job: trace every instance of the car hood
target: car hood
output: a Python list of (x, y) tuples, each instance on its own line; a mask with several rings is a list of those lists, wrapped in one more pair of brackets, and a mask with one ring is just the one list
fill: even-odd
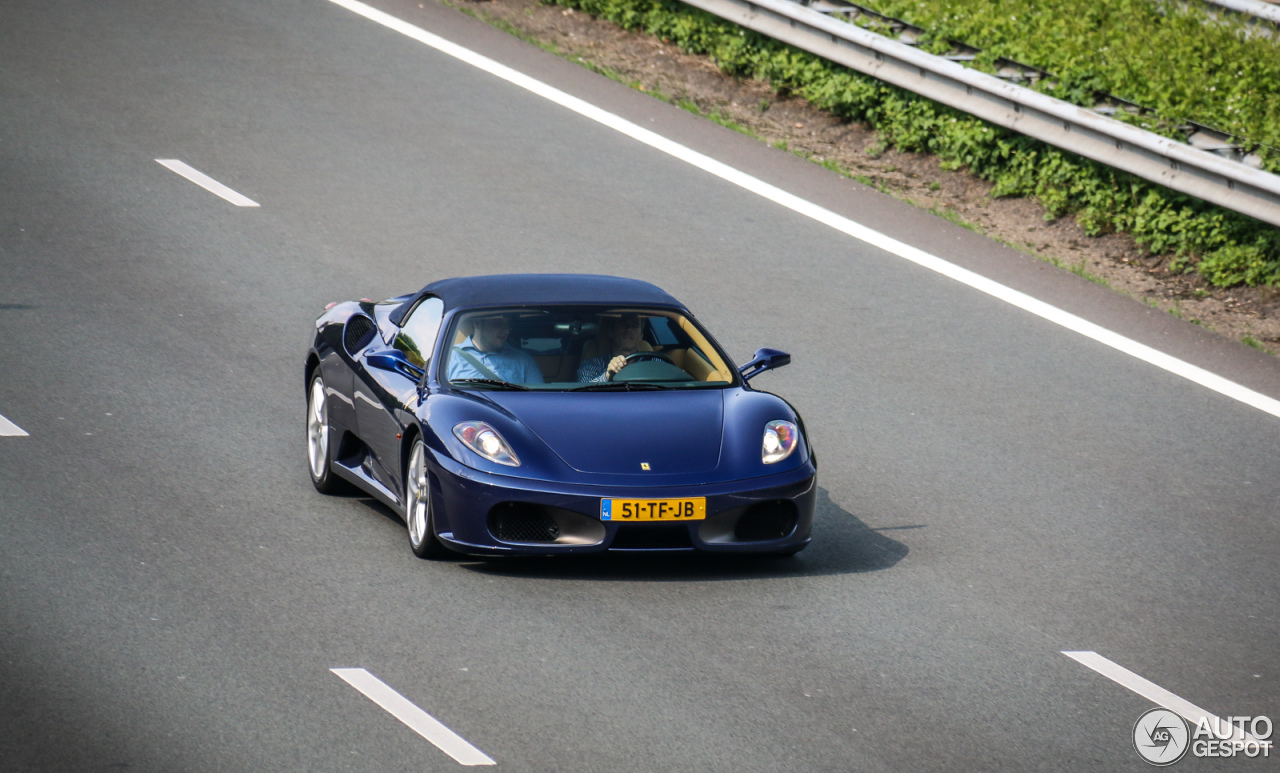
[(724, 419), (723, 389), (692, 389), (648, 392), (577, 392), (573, 393), (487, 392), (486, 397), (516, 417), (567, 465), (578, 472), (592, 474), (651, 476), (710, 472), (716, 468), (720, 462)]

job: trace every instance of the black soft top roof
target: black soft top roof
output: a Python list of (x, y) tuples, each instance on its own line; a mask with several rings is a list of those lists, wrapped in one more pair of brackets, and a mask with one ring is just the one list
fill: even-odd
[(391, 321), (399, 326), (404, 317), (422, 297), (432, 295), (442, 298), (446, 310), (457, 308), (562, 304), (584, 304), (603, 303), (627, 306), (664, 306), (687, 310), (679, 301), (653, 284), (638, 280), (600, 275), (576, 274), (508, 274), (444, 279), (429, 284), (392, 312)]

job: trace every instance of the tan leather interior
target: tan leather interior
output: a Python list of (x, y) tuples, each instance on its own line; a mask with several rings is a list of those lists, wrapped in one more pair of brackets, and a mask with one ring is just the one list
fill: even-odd
[(703, 381), (722, 380), (722, 377), (718, 378), (719, 372), (715, 369), (700, 356), (688, 348), (680, 347), (674, 347), (662, 351), (672, 358), (673, 363), (693, 376), (695, 380)]
[[(696, 379), (704, 381), (731, 381), (730, 376), (716, 369), (696, 354), (691, 354), (688, 359), (698, 362), (690, 362), (689, 366), (678, 363), (684, 369), (694, 375)], [(715, 350), (707, 340), (687, 318), (682, 316), (677, 318), (678, 324), (700, 350), (706, 352), (714, 352)]]

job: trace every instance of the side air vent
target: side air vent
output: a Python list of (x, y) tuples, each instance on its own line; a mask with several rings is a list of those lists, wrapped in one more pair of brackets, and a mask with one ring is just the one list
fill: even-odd
[(361, 315), (354, 315), (348, 321), (344, 329), (343, 341), (347, 352), (353, 357), (373, 340), (376, 328), (375, 324), (369, 317)]
[(540, 507), (528, 503), (509, 502), (496, 505), (490, 512), (488, 518), (489, 531), (496, 539), (507, 542), (554, 542), (560, 537), (561, 531), (555, 520)]

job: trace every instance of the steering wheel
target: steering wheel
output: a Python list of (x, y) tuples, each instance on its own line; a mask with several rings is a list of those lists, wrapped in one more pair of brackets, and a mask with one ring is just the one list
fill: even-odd
[(670, 356), (660, 352), (642, 352), (638, 351), (625, 357), (625, 367), (635, 363), (651, 361), (662, 361), (674, 365), (674, 362)]
[(693, 378), (689, 373), (675, 365), (671, 357), (659, 352), (635, 352), (625, 358), (625, 365), (615, 373), (612, 380), (621, 382), (630, 381), (687, 381)]

